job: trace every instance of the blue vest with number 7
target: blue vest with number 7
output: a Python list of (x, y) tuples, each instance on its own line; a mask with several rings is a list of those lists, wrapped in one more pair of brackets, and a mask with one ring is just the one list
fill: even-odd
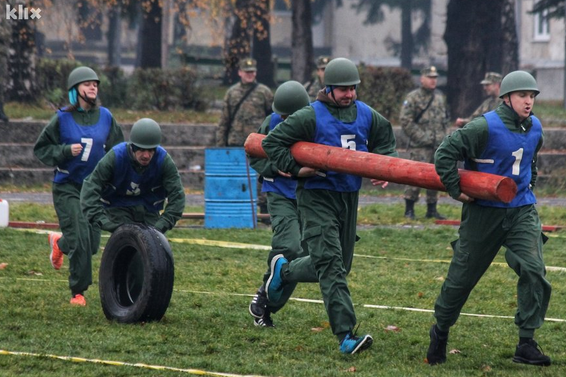
[(112, 122), (112, 116), (109, 110), (100, 106), (100, 115), (97, 123), (93, 125), (87, 126), (77, 124), (73, 118), (72, 113), (58, 110), (57, 113), (60, 129), (60, 143), (67, 145), (80, 143), (83, 148), (81, 153), (59, 164), (56, 168), (53, 181), (57, 183), (62, 183), (70, 181), (81, 184), (86, 177), (92, 172), (99, 161), (105, 154), (105, 144), (109, 134)]

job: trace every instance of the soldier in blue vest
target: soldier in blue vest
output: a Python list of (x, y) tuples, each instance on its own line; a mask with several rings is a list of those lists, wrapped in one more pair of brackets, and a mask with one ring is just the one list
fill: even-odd
[(152, 119), (144, 118), (135, 122), (131, 130), (129, 142), (124, 142), (116, 146), (101, 160), (92, 173), (84, 182), (81, 194), (81, 205), (87, 219), (96, 228), (112, 232), (125, 223), (138, 223), (152, 226), (163, 233), (173, 228), (182, 215), (185, 205), (185, 194), (178, 170), (173, 160), (164, 148), (160, 146), (162, 135), (160, 126)]
[[(545, 277), (545, 265), (543, 260), (542, 249), (545, 238), (541, 231), (541, 223), (535, 206), (536, 198), (533, 192), (537, 176), (537, 154), (543, 143), (542, 123), (532, 114), (535, 98), (539, 93), (535, 79), (526, 71), (513, 71), (502, 79), (500, 96), (504, 102), (494, 110), (474, 119), (463, 128), (446, 137), (436, 152), (435, 159), (436, 170), (451, 197), (464, 203), (462, 209), (462, 218), (458, 239), (452, 243), (454, 254), (447, 276), (435, 305), (436, 324), (430, 329), (430, 344), (427, 354), (428, 364), (433, 365), (445, 362), (449, 329), (456, 321), (473, 288), (488, 268), (501, 247), (506, 247), (506, 261), (519, 277), (517, 287), (517, 306), (515, 322), (519, 329), (519, 340), (513, 361), (533, 365), (550, 365), (551, 359), (542, 353), (534, 339), (534, 331), (543, 325), (551, 293), (551, 286)], [(516, 182), (518, 189), (516, 197), (509, 203), (473, 199), (461, 191), (457, 161), (464, 161), (466, 169), (510, 177)]]
[[(274, 327), (271, 315), (281, 309), (292, 295), (297, 283), (295, 282), (286, 285), (280, 299), (276, 302), (268, 302), (264, 284), (270, 276), (269, 266), (274, 255), (283, 254), (287, 260), (291, 261), (307, 253), (301, 244), (301, 225), (300, 216), (297, 205), (296, 194), (297, 181), (288, 173), (280, 171), (269, 159), (250, 158), (250, 164), (262, 178), (262, 192), (266, 193), (273, 234), (271, 244), (272, 249), (267, 258), (267, 271), (263, 277), (263, 282), (249, 306), (249, 312), (255, 318), (254, 322), (255, 326)], [(272, 107), (274, 113), (268, 116), (257, 132), (266, 135), (291, 114), (300, 109), (309, 105), (309, 96), (305, 88), (298, 81), (286, 81), (276, 90)]]
[(282, 254), (273, 257), (270, 268), (271, 273), (265, 285), (269, 301), (278, 302), (287, 284), (307, 280), (303, 277), (315, 271), (313, 279), (318, 279), (332, 331), (339, 341), (339, 349), (341, 353), (353, 354), (369, 348), (373, 341), (371, 335), (355, 335), (357, 321), (347, 281), (352, 265), (356, 234), (358, 201), (362, 178), (357, 176), (329, 171), (325, 172), (298, 164), (291, 154), (290, 148), (295, 142), (306, 141), (347, 149), (393, 156), (397, 155), (395, 138), (391, 123), (376, 111), (356, 98), (356, 89), (360, 81), (358, 69), (352, 61), (344, 58), (336, 58), (329, 62), (325, 71), (325, 91), (319, 91), (316, 102), (295, 112), (268, 134), (262, 143), (263, 149), (278, 169), (298, 178), (297, 200), (303, 226), (302, 236), (307, 245), (309, 255), (289, 262)]
[(80, 208), (80, 193), (84, 179), (91, 173), (98, 162), (112, 147), (124, 140), (122, 131), (108, 109), (97, 105), (99, 79), (96, 73), (89, 67), (78, 67), (71, 72), (68, 78), (68, 91), (70, 106), (58, 111), (41, 133), (34, 147), (34, 154), (44, 164), (55, 167), (52, 190), (54, 205), (59, 221), (62, 233), (49, 233), (48, 238), (51, 249), (50, 259), (53, 267), (58, 270), (62, 266), (64, 255), (69, 257), (69, 285), (72, 295), (71, 304), (83, 306), (87, 304), (83, 294), (92, 283), (92, 257), (98, 250), (100, 239), (100, 231), (89, 226)]

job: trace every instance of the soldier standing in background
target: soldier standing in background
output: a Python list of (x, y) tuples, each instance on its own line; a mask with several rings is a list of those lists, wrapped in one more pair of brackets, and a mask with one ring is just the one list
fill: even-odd
[(503, 102), (499, 97), (500, 91), (500, 85), (502, 78), (501, 74), (494, 72), (487, 72), (484, 79), (479, 83), (483, 85), (483, 89), (488, 97), (481, 104), (468, 118), (457, 118), (454, 126), (461, 127), (475, 118), (495, 109)]
[(223, 108), (221, 117), (216, 134), (216, 146), (220, 147), (231, 146), (242, 147), (247, 137), (250, 133), (256, 132), (259, 127), (267, 116), (271, 114), (272, 110), (273, 95), (270, 88), (256, 81), (257, 70), (256, 61), (251, 58), (247, 58), (240, 61), (238, 73), (241, 81), (228, 89), (225, 95)]
[[(436, 67), (432, 66), (421, 70), (420, 87), (407, 95), (402, 107), (400, 117), (401, 127), (409, 139), (407, 149), (410, 153), (410, 160), (430, 163), (434, 163), (434, 154), (436, 149), (446, 135), (449, 119), (445, 97), (440, 91), (436, 90), (438, 74)], [(420, 187), (407, 186), (404, 195), (406, 205), (404, 217), (415, 220), (414, 204), (419, 200)], [(437, 211), (438, 190), (427, 190), (427, 209), (426, 218), (446, 219)]]
[(6, 122), (10, 121), (4, 112), (4, 97), (7, 87), (8, 80), (9, 76), (8, 67), (9, 55), (11, 36), (11, 26), (8, 20), (4, 17), (0, 17), (0, 120)]
[[(221, 147), (243, 147), (245, 141), (249, 134), (255, 132), (263, 122), (266, 117), (272, 113), (273, 94), (268, 87), (256, 81), (257, 69), (256, 60), (251, 58), (246, 58), (240, 61), (238, 73), (241, 81), (228, 89), (225, 95), (223, 108), (221, 117), (216, 134), (216, 146)], [(260, 213), (268, 213), (267, 206), (267, 200), (265, 194), (261, 192), (261, 185), (259, 185), (258, 196), (258, 205), (260, 209)]]
[(324, 82), (324, 75), (325, 69), (327, 65), (331, 58), (327, 56), (318, 56), (316, 64), (317, 68), (315, 73), (312, 77), (311, 80), (305, 83), (304, 86), (309, 96), (311, 102), (314, 102), (317, 98), (318, 92), (325, 87)]

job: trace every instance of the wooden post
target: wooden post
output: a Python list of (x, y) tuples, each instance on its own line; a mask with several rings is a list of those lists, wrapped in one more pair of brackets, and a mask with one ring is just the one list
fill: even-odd
[[(433, 164), (414, 161), (364, 152), (354, 151), (347, 149), (306, 142), (299, 142), (291, 146), (291, 154), (299, 164), (313, 168), (350, 174), (429, 189), (441, 191), (447, 191), (436, 172)], [(510, 203), (516, 195), (517, 187), (513, 179), (503, 176), (467, 170), (459, 169), (461, 191), (473, 198)], [(260, 144), (266, 135), (252, 133), (248, 137), (244, 145), (245, 150), (248, 155), (259, 158), (268, 158)]]

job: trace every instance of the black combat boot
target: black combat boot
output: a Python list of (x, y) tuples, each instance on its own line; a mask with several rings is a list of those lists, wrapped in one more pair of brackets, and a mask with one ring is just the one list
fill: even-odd
[(415, 201), (405, 199), (405, 205), (406, 203), (404, 216), (412, 220), (415, 220), (415, 216), (414, 207)]
[(427, 209), (426, 218), (434, 218), (440, 220), (444, 220), (447, 218), (437, 212), (437, 203), (427, 203)]

